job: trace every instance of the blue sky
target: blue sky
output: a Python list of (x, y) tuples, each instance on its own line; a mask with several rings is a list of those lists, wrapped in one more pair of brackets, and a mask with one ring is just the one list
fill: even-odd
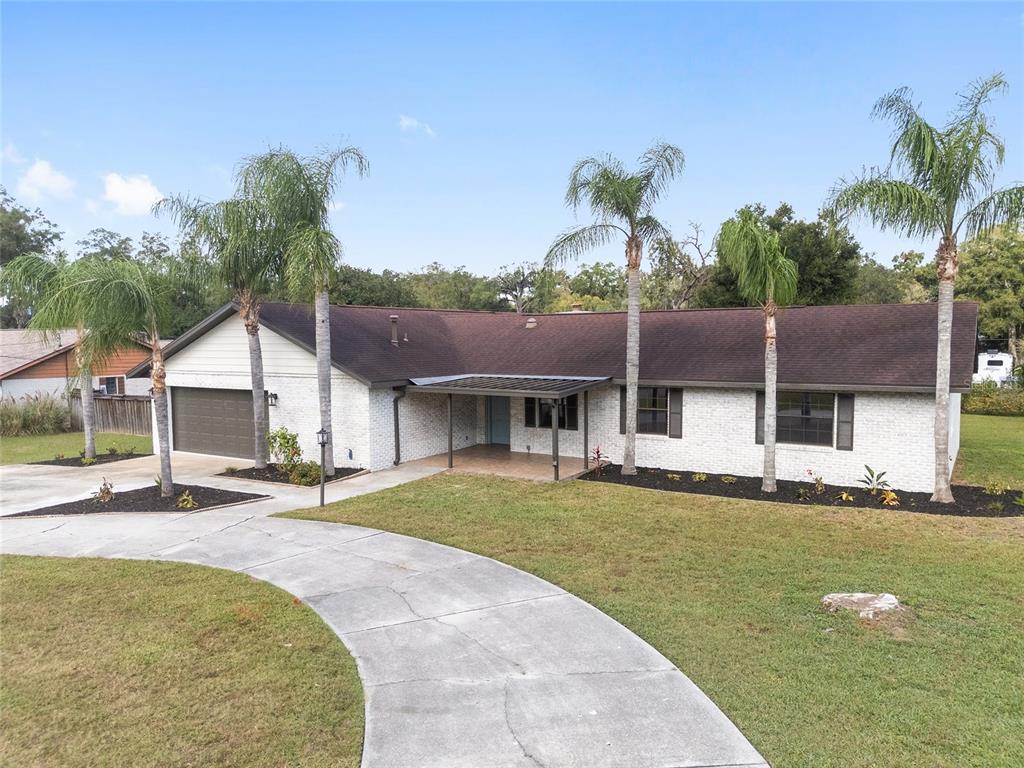
[[(350, 263), (373, 268), (414, 269), (433, 261), (484, 272), (509, 263), (541, 260), (554, 235), (575, 221), (563, 203), (566, 176), (579, 156), (609, 152), (630, 161), (656, 138), (683, 148), (688, 167), (658, 211), (661, 218), (680, 233), (694, 220), (710, 233), (738, 207), (749, 202), (791, 202), (802, 216), (813, 217), (835, 179), (887, 159), (889, 127), (868, 117), (875, 98), (896, 87), (910, 84), (931, 120), (941, 123), (962, 85), (996, 71), (1005, 72), (1012, 89), (991, 108), (1008, 146), (1001, 184), (1024, 179), (1024, 15), (1020, 4), (772, 4), (297, 4), (229, 3), (45, 4), (4, 2), (2, 10), (2, 182), (23, 204), (38, 205), (66, 231), (69, 248), (91, 227), (104, 227), (136, 236), (143, 230), (173, 232), (171, 225), (145, 212), (156, 194), (187, 193), (216, 198), (230, 194), (230, 174), (240, 157), (280, 143), (302, 152), (340, 144), (360, 146), (371, 160), (371, 176), (344, 182), (332, 220)], [(882, 262), (909, 246), (933, 252), (934, 243), (915, 243), (857, 224), (854, 233)], [(622, 260), (618, 248), (597, 255)]]

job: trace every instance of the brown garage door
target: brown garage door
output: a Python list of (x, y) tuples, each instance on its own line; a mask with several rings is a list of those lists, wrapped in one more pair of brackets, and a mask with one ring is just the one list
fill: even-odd
[(254, 455), (254, 426), (251, 390), (238, 390), (172, 387), (171, 391), (173, 446), (177, 450), (252, 459)]

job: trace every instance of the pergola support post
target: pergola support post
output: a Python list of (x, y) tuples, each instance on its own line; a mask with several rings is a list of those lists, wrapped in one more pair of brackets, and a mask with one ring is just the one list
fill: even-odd
[(559, 435), (559, 400), (552, 398), (551, 405), (552, 439), (551, 437), (552, 451), (553, 479), (557, 482), (559, 479), (559, 445), (558, 441)]
[(583, 402), (583, 467), (585, 473), (589, 470), (589, 427), (588, 390), (584, 390), (582, 394)]
[(448, 467), (450, 470), (453, 466), (453, 393), (447, 393), (447, 411), (448, 433)]

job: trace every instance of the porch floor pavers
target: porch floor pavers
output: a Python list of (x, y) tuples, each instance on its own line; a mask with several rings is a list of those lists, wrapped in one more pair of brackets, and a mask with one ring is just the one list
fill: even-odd
[(357, 661), (367, 700), (363, 768), (417, 768), (449, 766), (623, 768), (767, 767), (767, 763), (731, 722), (688, 678), (652, 647), (595, 608), (545, 581), (487, 558), (429, 542), (355, 526), (256, 516), (248, 506), (199, 513), (0, 519), (0, 551), (12, 554), (107, 557), (182, 561), (235, 570), (270, 582), (305, 600), (340, 637)]
[[(545, 482), (553, 481), (552, 456), (550, 452), (528, 452), (510, 451), (507, 446), (487, 445), (482, 444), (454, 451), (452, 472), (483, 475), (491, 475)], [(559, 455), (559, 480), (567, 480), (586, 472), (581, 456)], [(408, 464), (447, 470), (448, 453), (443, 453), (413, 461)]]

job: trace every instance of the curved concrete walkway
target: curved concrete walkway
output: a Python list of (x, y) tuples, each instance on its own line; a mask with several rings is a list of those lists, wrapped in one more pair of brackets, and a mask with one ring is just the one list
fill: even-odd
[(5, 553), (182, 561), (239, 571), (270, 582), (306, 601), (331, 626), (356, 658), (367, 701), (363, 768), (538, 768), (646, 768), (768, 766), (764, 760), (720, 710), (694, 684), (651, 646), (587, 603), (542, 580), (487, 558), (422, 540), (348, 525), (259, 517), (241, 508), (184, 515), (104, 515), (84, 517), (0, 519), (0, 551)]

